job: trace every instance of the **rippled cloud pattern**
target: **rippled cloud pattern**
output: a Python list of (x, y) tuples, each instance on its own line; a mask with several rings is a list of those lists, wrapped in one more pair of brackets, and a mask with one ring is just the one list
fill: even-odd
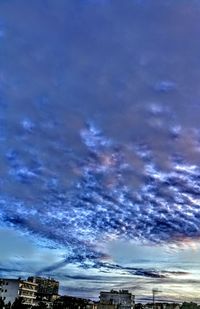
[[(164, 247), (172, 251), (198, 243), (200, 235), (200, 139), (199, 117), (200, 113), (199, 97), (200, 63), (199, 23), (200, 9), (198, 2), (150, 1), (89, 1), (83, 0), (73, 1), (35, 0), (28, 4), (25, 0), (8, 0), (0, 3), (0, 161), (0, 224), (2, 229), (14, 231), (35, 240), (39, 248), (62, 249), (62, 257), (46, 266), (36, 267), (35, 272), (46, 275), (57, 271), (72, 264), (84, 270), (100, 271), (109, 274), (116, 271), (121, 278), (128, 276), (165, 280), (174, 276), (189, 276), (189, 270), (169, 270), (165, 268), (121, 264), (116, 262), (108, 247), (113, 242), (135, 243), (154, 248)], [(88, 280), (85, 275), (73, 275), (69, 278)], [(6, 270), (2, 264), (2, 273)]]

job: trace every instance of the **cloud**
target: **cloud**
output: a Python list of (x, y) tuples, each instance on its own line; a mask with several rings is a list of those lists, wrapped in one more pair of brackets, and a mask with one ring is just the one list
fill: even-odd
[[(54, 272), (72, 264), (78, 264), (80, 268), (107, 272), (118, 271), (137, 277), (158, 280), (169, 275), (151, 267), (139, 266), (128, 270), (126, 264), (116, 262), (107, 247), (113, 240), (138, 243), (156, 248), (165, 247), (172, 251), (178, 248), (181, 252), (186, 246), (196, 251), (200, 233), (200, 209), (199, 153), (200, 149), (199, 132), (199, 77), (198, 72), (200, 48), (198, 23), (199, 17), (199, 6), (195, 0), (189, 3), (130, 1), (94, 1), (69, 1), (49, 2), (33, 1), (28, 6), (25, 0), (13, 1), (12, 9), (8, 1), (1, 1), (1, 14), (5, 19), (0, 25), (3, 61), (0, 76), (0, 139), (1, 145), (0, 168), (0, 225), (6, 229), (35, 239), (39, 250), (59, 248), (63, 253), (47, 265), (33, 266), (33, 272)], [(24, 254), (25, 246), (16, 240), (20, 252)], [(7, 248), (5, 256), (11, 253)], [(9, 233), (4, 237), (11, 239)]]
[[(178, 244), (185, 239), (198, 239), (200, 235), (199, 224), (199, 206), (198, 194), (200, 189), (199, 180), (199, 169), (197, 165), (190, 165), (182, 160), (178, 161), (172, 157), (169, 161), (171, 167), (170, 172), (160, 170), (155, 164), (153, 150), (143, 145), (130, 149), (145, 163), (141, 172), (143, 181), (137, 191), (133, 190), (126, 179), (126, 173), (134, 172), (134, 167), (126, 160), (125, 153), (129, 145), (121, 147), (116, 142), (106, 138), (101, 131), (89, 123), (86, 128), (81, 130), (81, 138), (88, 150), (88, 157), (78, 164), (81, 175), (69, 194), (61, 191), (56, 187), (48, 189), (50, 194), (43, 198), (42, 207), (34, 203), (25, 204), (23, 200), (11, 199), (1, 199), (1, 212), (2, 220), (9, 226), (21, 229), (59, 243), (63, 246), (67, 246), (73, 254), (66, 257), (66, 262), (101, 259), (105, 257), (107, 252), (102, 252), (95, 244), (97, 240), (106, 241), (117, 238), (131, 240), (139, 240), (143, 242), (158, 244)], [(12, 163), (16, 158), (16, 154), (12, 152), (7, 156)], [(26, 177), (31, 178), (36, 172), (26, 172)], [(18, 170), (18, 165), (14, 164), (14, 169)]]

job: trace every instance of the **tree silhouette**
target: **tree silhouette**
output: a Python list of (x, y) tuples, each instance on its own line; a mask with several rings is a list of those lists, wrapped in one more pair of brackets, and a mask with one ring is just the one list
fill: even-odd
[(3, 309), (4, 307), (4, 302), (2, 298), (0, 296), (0, 309)]
[(9, 302), (3, 306), (5, 307), (3, 308), (7, 309), (11, 309), (11, 302)]
[(193, 302), (187, 303), (189, 302), (184, 302), (181, 307), (181, 309), (196, 309), (200, 307), (195, 303)]
[(19, 297), (15, 299), (14, 303), (13, 303), (11, 308), (14, 309), (24, 309), (29, 308), (29, 306), (24, 304), (23, 303), (23, 299), (20, 297)]
[(42, 302), (40, 302), (36, 308), (39, 309), (46, 309), (47, 307), (46, 303)]

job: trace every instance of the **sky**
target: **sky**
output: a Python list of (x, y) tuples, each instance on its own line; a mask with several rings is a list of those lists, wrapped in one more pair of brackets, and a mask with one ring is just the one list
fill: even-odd
[(199, 125), (200, 107), (200, 2), (192, 0), (19, 0), (0, 0), (0, 253), (0, 276), (11, 278), (33, 275), (50, 276), (60, 281), (60, 293), (97, 299), (101, 290), (128, 289), (136, 295), (136, 301), (151, 301), (152, 289), (156, 288), (160, 291), (157, 295), (157, 300), (188, 301), (200, 301), (200, 129)]

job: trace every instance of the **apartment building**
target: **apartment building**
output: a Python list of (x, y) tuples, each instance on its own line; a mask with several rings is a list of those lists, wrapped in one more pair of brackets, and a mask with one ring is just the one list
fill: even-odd
[(59, 281), (56, 280), (52, 278), (48, 278), (36, 276), (31, 276), (33, 277), (29, 277), (28, 280), (29, 282), (33, 282), (37, 284), (37, 290), (36, 294), (37, 300), (41, 301), (45, 300), (52, 301), (58, 298), (59, 286)]
[(15, 300), (18, 297), (22, 298), (23, 303), (29, 305), (33, 305), (34, 302), (36, 298), (37, 286), (37, 284), (33, 282), (30, 282), (26, 280), (17, 279), (13, 279), (1, 278), (0, 281), (0, 297), (4, 300), (5, 304), (9, 303), (10, 301), (11, 305)]
[(109, 292), (100, 292), (100, 301), (98, 305), (98, 309), (133, 309), (134, 307), (135, 301), (134, 303), (135, 296), (127, 290), (120, 290), (118, 291), (112, 290)]

